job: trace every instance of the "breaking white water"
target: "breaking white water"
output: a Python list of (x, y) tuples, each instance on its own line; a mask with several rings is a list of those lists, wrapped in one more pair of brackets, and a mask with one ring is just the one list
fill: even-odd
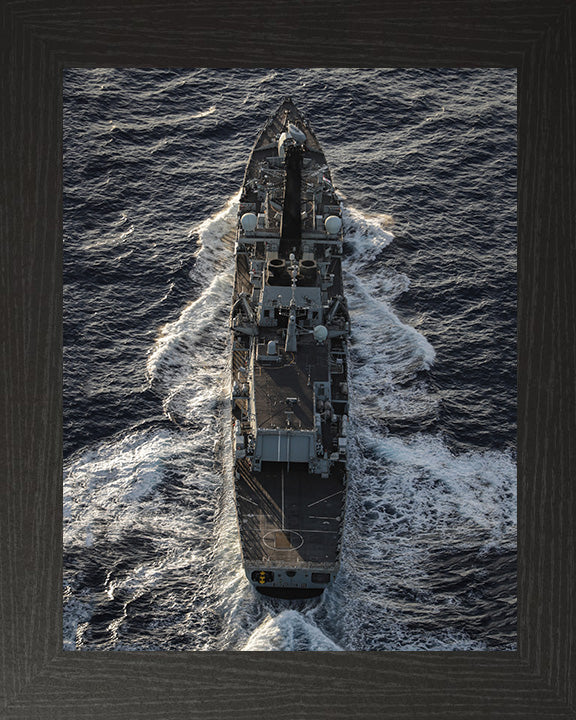
[[(192, 230), (191, 237), (199, 247), (191, 277), (194, 297), (177, 319), (161, 328), (147, 360), (149, 386), (161, 397), (165, 420), (137, 427), (74, 454), (66, 464), (64, 483), (65, 612), (64, 637), (66, 649), (145, 650), (161, 649), (270, 651), (407, 650), (483, 650), (487, 642), (466, 628), (475, 584), (501, 550), (515, 547), (516, 471), (512, 454), (496, 450), (452, 452), (439, 433), (418, 432), (398, 435), (387, 430), (391, 419), (418, 420), (435, 416), (441, 398), (427, 386), (426, 373), (434, 364), (435, 350), (424, 336), (398, 317), (393, 302), (410, 288), (410, 279), (386, 265), (386, 254), (393, 248), (392, 219), (384, 215), (368, 216), (351, 207), (344, 208), (346, 242), (350, 250), (343, 267), (353, 330), (351, 346), (351, 417), (354, 439), (351, 447), (349, 493), (341, 570), (335, 585), (314, 601), (284, 601), (259, 597), (242, 573), (233, 497), (229, 437), (230, 414), (227, 399), (229, 385), (228, 316), (232, 290), (233, 256), (221, 237), (235, 226), (238, 194), (221, 211)], [(470, 578), (467, 568), (477, 569), (478, 577)]]

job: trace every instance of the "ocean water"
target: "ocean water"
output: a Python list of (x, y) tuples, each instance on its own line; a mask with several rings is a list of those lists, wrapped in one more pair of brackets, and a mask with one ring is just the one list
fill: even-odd
[[(287, 70), (69, 69), (64, 78), (64, 648), (71, 650), (345, 650), (514, 650), (516, 641), (516, 73), (509, 69), (293, 69)], [(353, 325), (350, 378), (353, 437), (349, 494), (340, 575), (322, 597), (302, 602), (259, 597), (244, 578), (234, 510), (226, 398), (228, 389), (227, 324), (232, 285), (232, 257), (220, 237), (233, 227), (244, 167), (258, 131), (286, 94), (307, 114), (327, 156), (345, 210), (345, 281)]]

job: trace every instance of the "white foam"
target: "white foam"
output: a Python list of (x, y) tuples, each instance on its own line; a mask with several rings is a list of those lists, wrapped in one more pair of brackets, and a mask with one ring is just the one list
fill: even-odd
[(350, 206), (342, 205), (342, 214), (344, 229), (344, 235), (346, 242), (352, 246), (353, 250), (352, 262), (355, 270), (367, 267), (382, 250), (392, 242), (394, 236), (390, 229), (394, 223), (391, 215), (374, 213), (370, 215)]
[[(355, 408), (358, 416), (385, 423), (399, 418), (412, 419), (434, 416), (438, 406), (438, 398), (429, 392), (424, 381), (413, 381), (416, 374), (431, 367), (435, 357), (435, 351), (423, 335), (410, 326), (400, 321), (386, 298), (371, 290), (359, 276), (347, 271), (345, 275), (345, 282), (352, 327), (351, 348), (351, 368), (350, 372)], [(391, 294), (396, 293), (396, 288), (391, 288)]]
[(393, 380), (405, 380), (419, 370), (429, 369), (434, 362), (435, 351), (423, 335), (399, 320), (390, 303), (409, 288), (409, 279), (403, 274), (390, 269), (384, 262), (374, 263), (376, 256), (393, 241), (394, 236), (390, 230), (392, 219), (387, 215), (365, 216), (358, 209), (343, 207), (346, 240), (352, 246), (352, 255), (343, 262), (345, 290), (351, 316), (352, 342), (356, 356), (355, 371), (360, 370), (363, 376), (357, 378), (357, 387), (365, 386), (373, 394), (377, 394), (377, 388), (388, 388)]
[[(64, 548), (71, 560), (65, 571), (67, 598), (65, 610), (66, 648), (84, 647), (84, 635), (90, 632), (91, 623), (87, 621), (98, 606), (119, 599), (125, 612), (110, 622), (108, 628), (111, 638), (106, 648), (118, 648), (123, 644), (135, 643), (138, 649), (154, 649), (148, 637), (150, 626), (142, 626), (138, 640), (127, 635), (124, 620), (129, 604), (144, 596), (150, 613), (155, 614), (169, 627), (167, 639), (174, 634), (186, 635), (189, 626), (200, 626), (207, 610), (215, 603), (211, 599), (214, 546), (211, 542), (221, 483), (219, 468), (212, 446), (214, 436), (221, 432), (221, 427), (207, 425), (195, 431), (156, 429), (132, 432), (77, 455), (65, 468), (64, 489), (68, 512), (64, 527)], [(83, 574), (91, 567), (106, 561), (110, 562), (105, 587), (90, 589), (84, 585)], [(190, 640), (191, 648), (201, 649), (212, 640), (207, 627)], [(190, 596), (206, 597), (200, 608), (192, 602), (187, 617), (181, 611), (190, 601)], [(165, 594), (178, 577), (181, 590), (175, 597)], [(140, 539), (146, 544), (141, 552), (137, 546)]]
[(64, 543), (68, 549), (76, 544), (93, 545), (96, 522), (99, 534), (104, 532), (109, 536), (116, 534), (134, 519), (136, 506), (152, 494), (163, 478), (163, 461), (174, 453), (174, 433), (166, 430), (131, 434), (116, 441), (109, 441), (78, 455), (64, 469), (64, 504), (65, 508)]
[(227, 382), (223, 372), (229, 361), (226, 351), (228, 340), (227, 320), (232, 289), (232, 275), (221, 273), (214, 276), (211, 282), (197, 299), (185, 308), (177, 320), (163, 327), (147, 362), (147, 373), (150, 384), (163, 394), (163, 407), (166, 414), (175, 413), (190, 421), (213, 417), (217, 404), (227, 390)]
[(187, 119), (191, 120), (203, 118), (212, 115), (216, 110), (216, 106), (212, 105), (214, 106), (210, 106), (207, 110), (198, 112), (198, 113), (192, 115)]
[(242, 649), (246, 651), (338, 651), (343, 650), (311, 622), (310, 618), (294, 610), (284, 610), (278, 614), (269, 616), (255, 628), (246, 644)]
[[(393, 240), (388, 216), (367, 217), (353, 209), (344, 209), (347, 237), (353, 254), (344, 261), (345, 281), (352, 321), (350, 490), (341, 575), (313, 609), (287, 610), (255, 594), (242, 570), (233, 492), (227, 393), (229, 389), (228, 317), (232, 288), (233, 254), (220, 238), (233, 228), (239, 195), (235, 195), (224, 209), (192, 230), (199, 243), (192, 275), (199, 294), (175, 320), (163, 327), (147, 360), (149, 384), (161, 395), (165, 413), (178, 422), (172, 429), (134, 430), (75, 455), (65, 467), (64, 538), (66, 551), (92, 554), (134, 532), (153, 544), (154, 552), (120, 574), (111, 572), (102, 594), (84, 589), (78, 568), (66, 570), (67, 595), (65, 625), (67, 648), (83, 647), (92, 612), (101, 602), (123, 600), (125, 610), (110, 625), (112, 649), (163, 649), (162, 637), (187, 636), (186, 649), (303, 650), (379, 649), (412, 650), (484, 649), (484, 645), (449, 627), (433, 633), (408, 629), (402, 620), (406, 604), (390, 599), (388, 591), (406, 584), (419, 592), (422, 608), (426, 607), (424, 563), (429, 540), (456, 542), (463, 537), (481, 537), (486, 548), (513, 543), (516, 504), (515, 463), (509, 454), (488, 451), (452, 455), (440, 436), (421, 434), (402, 439), (385, 433), (386, 420), (399, 417), (412, 419), (435, 412), (438, 400), (415, 374), (432, 366), (435, 351), (422, 335), (398, 318), (391, 303), (410, 286), (407, 277), (385, 267), (379, 255)], [(127, 604), (145, 595), (156, 603), (158, 622), (144, 628), (137, 639), (125, 635)], [(182, 588), (173, 596), (165, 591), (179, 577)], [(223, 627), (216, 635), (211, 622), (216, 614)], [(377, 626), (365, 627), (372, 615)], [(176, 472), (180, 485), (170, 482)], [(447, 608), (455, 600), (444, 597)]]
[(409, 372), (415, 369), (430, 369), (435, 357), (435, 351), (426, 338), (412, 327), (401, 322), (386, 299), (371, 291), (359, 278), (347, 273), (345, 277), (346, 291), (352, 322), (352, 343), (368, 360), (377, 355), (384, 355), (390, 367), (402, 368), (408, 366)]
[(501, 451), (472, 451), (454, 456), (440, 436), (418, 435), (409, 438), (386, 437), (375, 444), (374, 451), (377, 459), (386, 469), (386, 478), (383, 488), (387, 502), (398, 510), (400, 515), (410, 519), (410, 527), (421, 532), (437, 532), (457, 524), (459, 529), (465, 524), (468, 528), (488, 532), (492, 540), (504, 541), (512, 536), (516, 526), (516, 466), (511, 454)]
[(169, 416), (173, 413), (190, 421), (213, 417), (215, 407), (225, 391), (226, 383), (223, 373), (228, 361), (225, 350), (228, 342), (227, 319), (232, 292), (233, 254), (228, 246), (223, 243), (222, 238), (232, 228), (237, 209), (238, 193), (229, 201), (223, 210), (195, 227), (191, 232), (197, 239), (196, 262), (191, 274), (201, 294), (184, 309), (178, 319), (163, 326), (147, 360), (147, 373), (150, 384), (163, 394), (163, 411)]
[[(220, 456), (229, 454), (229, 433), (222, 428), (226, 415), (221, 402), (228, 389), (227, 320), (232, 289), (232, 253), (220, 238), (231, 228), (237, 198), (232, 198), (224, 210), (195, 228), (199, 244), (193, 276), (201, 291), (176, 320), (163, 327), (146, 363), (150, 385), (162, 396), (165, 413), (179, 421), (173, 429), (134, 430), (76, 455), (65, 467), (65, 549), (95, 552), (103, 545), (109, 547), (134, 534), (154, 543), (154, 561), (141, 562), (121, 576), (114, 575), (106, 584), (105, 596), (109, 601), (118, 597), (130, 602), (144, 595), (154, 596), (175, 577), (188, 578), (187, 591), (207, 598), (199, 610), (196, 602), (188, 614), (188, 624), (197, 628), (210, 616), (210, 607), (215, 604), (213, 589), (223, 584), (214, 578), (215, 569), (221, 570), (213, 555), (216, 549), (239, 554), (236, 523), (224, 522), (217, 543), (207, 541), (214, 532), (214, 519), (218, 514), (223, 471), (230, 473)], [(102, 599), (97, 595), (85, 594), (77, 584), (78, 568), (65, 572), (69, 596), (67, 645), (82, 646), (84, 633), (89, 631), (90, 623), (80, 623)], [(179, 618), (169, 632), (186, 634), (187, 628), (179, 607), (172, 609), (164, 603), (159, 612), (167, 623), (175, 612)], [(122, 616), (109, 626), (115, 647), (125, 647)], [(209, 628), (197, 629), (192, 646), (201, 649), (214, 641)], [(169, 481), (175, 473), (183, 480), (180, 490)], [(150, 642), (137, 643), (138, 649), (150, 649)], [(233, 568), (240, 567), (240, 557), (235, 556)]]
[(223, 209), (206, 220), (193, 227), (189, 233), (189, 239), (195, 238), (197, 245), (195, 254), (196, 262), (191, 274), (193, 280), (203, 286), (210, 282), (215, 274), (223, 271), (229, 273), (233, 271), (233, 254), (228, 246), (221, 239), (235, 228), (240, 191), (230, 198)]

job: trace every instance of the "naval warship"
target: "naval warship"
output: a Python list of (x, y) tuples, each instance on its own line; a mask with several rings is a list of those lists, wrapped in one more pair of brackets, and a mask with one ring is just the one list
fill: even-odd
[(318, 596), (334, 579), (338, 571), (347, 486), (346, 459), (348, 436), (348, 344), (350, 321), (343, 289), (341, 264), (343, 243), (341, 207), (322, 148), (311, 128), (290, 98), (286, 98), (262, 129), (251, 152), (241, 192), (234, 249), (235, 271), (231, 314), (232, 376), (231, 384), (235, 498), (244, 569), (251, 584), (262, 594), (288, 598)]

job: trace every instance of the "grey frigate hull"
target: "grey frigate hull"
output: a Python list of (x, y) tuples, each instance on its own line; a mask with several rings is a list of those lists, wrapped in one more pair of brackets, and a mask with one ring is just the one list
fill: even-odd
[(341, 262), (343, 237), (340, 204), (332, 184), (326, 158), (312, 130), (288, 97), (261, 131), (248, 162), (240, 200), (235, 248), (235, 277), (231, 316), (233, 437), (235, 496), (244, 569), (249, 581), (263, 594), (285, 597), (307, 597), (320, 593), (333, 581), (338, 571), (347, 486), (346, 455), (348, 424), (348, 357), (349, 317), (343, 291)]

